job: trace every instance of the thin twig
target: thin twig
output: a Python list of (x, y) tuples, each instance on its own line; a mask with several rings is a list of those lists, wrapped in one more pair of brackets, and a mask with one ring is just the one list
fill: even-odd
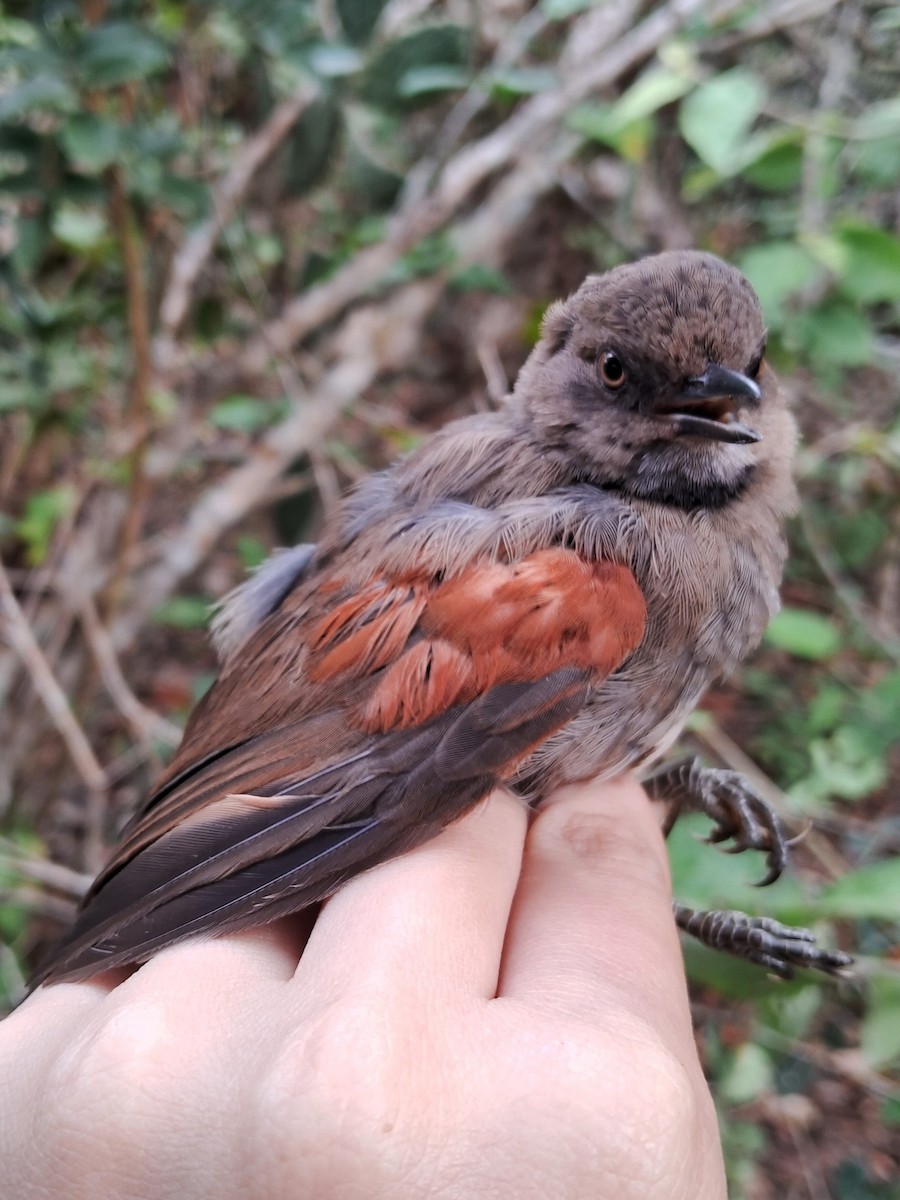
[[(828, 117), (839, 105), (845, 93), (855, 65), (855, 52), (854, 41), (861, 15), (855, 5), (849, 4), (838, 10), (836, 26), (827, 43), (825, 70), (819, 88), (817, 105), (813, 120), (819, 122), (823, 113)], [(832, 134), (827, 135), (823, 132), (810, 132), (804, 142), (800, 204), (799, 229), (810, 238), (824, 233), (828, 215), (828, 204), (823, 179), (829, 159)]]
[(707, 42), (706, 49), (710, 55), (717, 55), (744, 45), (749, 41), (761, 40), (781, 30), (809, 22), (816, 21), (828, 14), (842, 0), (782, 0), (782, 2), (761, 6), (755, 10), (749, 10), (751, 14), (738, 29), (726, 33)]
[(281, 143), (302, 114), (319, 96), (319, 89), (307, 80), (288, 97), (275, 106), (265, 123), (240, 147), (229, 170), (214, 190), (211, 217), (187, 237), (173, 259), (160, 307), (161, 332), (154, 349), (158, 368), (164, 373), (171, 369), (176, 347), (176, 339), (189, 310), (193, 288), (199, 275), (212, 253), (222, 231), (234, 214), (257, 171)]
[(846, 579), (835, 562), (824, 540), (814, 525), (805, 509), (801, 509), (799, 520), (807, 543), (819, 568), (831, 587), (838, 601), (858, 628), (875, 644), (885, 657), (900, 665), (900, 642), (894, 637), (892, 629), (882, 629), (877, 613), (873, 612), (861, 597), (855, 584)]
[(75, 899), (81, 899), (92, 881), (92, 876), (27, 852), (10, 839), (0, 836), (0, 863), (25, 878), (61, 892)]
[(183, 731), (177, 725), (145, 706), (134, 694), (127, 682), (119, 664), (112, 642), (91, 598), (85, 595), (79, 606), (79, 618), (88, 644), (107, 691), (124, 718), (136, 740), (147, 745), (155, 739), (173, 747), (180, 743)]
[(97, 796), (104, 796), (107, 788), (106, 776), (81, 727), (71, 710), (66, 696), (56, 679), (15, 597), (4, 566), (0, 560), (0, 614), (4, 619), (7, 638), (22, 660), (35, 690), (40, 697), (52, 722), (63, 740), (79, 775), (90, 792)]
[(74, 903), (32, 887), (23, 886), (18, 888), (0, 888), (0, 903), (7, 904), (36, 916), (46, 917), (62, 925), (71, 923), (76, 907)]
[(150, 397), (153, 374), (150, 347), (150, 325), (145, 286), (142, 244), (136, 230), (121, 171), (115, 166), (109, 170), (110, 211), (119, 246), (126, 286), (128, 323), (133, 367), (125, 424), (135, 434), (135, 441), (127, 459), (129, 471), (128, 503), (122, 528), (115, 566), (104, 594), (104, 608), (107, 613), (115, 611), (119, 603), (125, 578), (131, 565), (132, 552), (138, 540), (150, 494), (150, 486), (145, 467), (145, 456), (150, 434)]

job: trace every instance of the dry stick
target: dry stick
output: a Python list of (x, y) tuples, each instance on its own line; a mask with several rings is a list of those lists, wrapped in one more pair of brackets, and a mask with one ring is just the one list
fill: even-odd
[(550, 24), (550, 20), (540, 8), (533, 8), (517, 21), (501, 40), (492, 62), (482, 69), (477, 77), (450, 110), (432, 141), (433, 152), (422, 159), (407, 173), (401, 197), (401, 208), (406, 208), (420, 201), (431, 185), (438, 170), (455, 151), (463, 135), (472, 122), (491, 102), (491, 89), (488, 82), (492, 74), (502, 69), (514, 66), (534, 39)]
[[(828, 119), (838, 107), (845, 94), (856, 63), (855, 38), (862, 18), (855, 5), (850, 4), (838, 12), (835, 27), (828, 40), (825, 71), (820, 85), (815, 116)], [(804, 140), (799, 224), (801, 232), (811, 238), (824, 234), (828, 216), (828, 202), (822, 182), (828, 163), (830, 135), (811, 131)]]
[(833, 590), (837, 600), (855, 624), (861, 629), (884, 656), (900, 666), (900, 641), (890, 628), (883, 628), (877, 613), (873, 611), (865, 600), (861, 599), (854, 584), (844, 576), (835, 562), (825, 542), (805, 508), (801, 508), (799, 516), (800, 525), (807, 543), (819, 568)]
[(222, 231), (235, 212), (256, 172), (280, 144), (301, 115), (319, 96), (318, 87), (306, 81), (289, 97), (277, 104), (261, 128), (242, 145), (230, 169), (216, 187), (213, 196), (213, 211), (211, 217), (188, 236), (173, 258), (167, 283), (160, 306), (161, 333), (154, 348), (158, 367), (163, 373), (170, 369), (175, 358), (176, 339), (190, 308), (192, 291), (199, 275), (212, 253)]
[(0, 863), (6, 868), (11, 868), (19, 875), (75, 898), (83, 896), (92, 881), (93, 876), (27, 852), (8, 838), (0, 837)]
[(70, 924), (75, 912), (75, 905), (72, 900), (67, 901), (37, 889), (25, 886), (16, 888), (0, 888), (0, 903), (9, 904), (21, 910), (27, 911), (32, 917), (37, 916), (48, 918), (62, 926)]
[(182, 729), (144, 705), (132, 692), (121, 669), (110, 636), (101, 621), (92, 599), (87, 595), (79, 605), (79, 617), (85, 636), (107, 692), (124, 718), (136, 740), (147, 746), (155, 738), (174, 748), (181, 742)]
[(128, 500), (115, 566), (104, 596), (104, 609), (112, 613), (118, 605), (133, 549), (138, 540), (150, 491), (144, 461), (150, 433), (150, 395), (153, 373), (150, 349), (150, 326), (145, 287), (142, 248), (134, 226), (133, 216), (120, 170), (114, 166), (109, 172), (110, 210), (119, 246), (126, 281), (127, 311), (133, 366), (126, 420), (137, 437), (128, 458), (130, 482)]
[(80, 725), (71, 710), (66, 696), (56, 679), (15, 597), (4, 565), (0, 560), (0, 613), (4, 617), (6, 637), (22, 659), (36, 692), (40, 697), (52, 722), (62, 738), (79, 775), (91, 794), (96, 797), (104, 797), (107, 789), (107, 778)]

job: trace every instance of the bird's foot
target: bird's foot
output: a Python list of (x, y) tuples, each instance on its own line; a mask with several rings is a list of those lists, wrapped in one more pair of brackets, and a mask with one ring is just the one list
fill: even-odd
[(667, 836), (682, 812), (702, 812), (713, 820), (716, 826), (706, 840), (717, 844), (731, 839), (730, 854), (752, 849), (766, 852), (767, 873), (758, 886), (769, 885), (780, 876), (788, 861), (790, 843), (778, 814), (769, 801), (756, 791), (739, 772), (723, 769), (705, 768), (694, 758), (663, 766), (644, 782), (650, 798), (669, 803), (669, 811), (664, 830)]
[(791, 979), (797, 966), (816, 969), (831, 975), (838, 975), (852, 964), (852, 958), (841, 951), (828, 949), (816, 945), (814, 935), (806, 929), (787, 926), (769, 917), (751, 917), (736, 911), (696, 911), (675, 902), (673, 906), (677, 927), (711, 948), (725, 951), (758, 964), (782, 979)]

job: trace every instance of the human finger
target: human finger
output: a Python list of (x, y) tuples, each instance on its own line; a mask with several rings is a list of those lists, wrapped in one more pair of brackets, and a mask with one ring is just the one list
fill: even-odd
[(399, 983), (416, 993), (493, 997), (510, 908), (517, 883), (528, 817), (522, 802), (500, 790), (431, 841), (350, 881), (324, 906), (311, 935), (297, 975), (299, 988), (320, 997), (354, 990), (396, 992)]
[(520, 882), (512, 911), (499, 988), (500, 994), (519, 997), (564, 1013), (590, 1018), (614, 1005), (650, 1022), (683, 1050), (693, 1039), (680, 946), (672, 914), (668, 861), (657, 819), (641, 787), (631, 778), (563, 788), (535, 818), (527, 839)]

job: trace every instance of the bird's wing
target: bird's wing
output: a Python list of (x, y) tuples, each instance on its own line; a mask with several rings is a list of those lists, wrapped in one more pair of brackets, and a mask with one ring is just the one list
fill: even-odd
[(233, 656), (189, 725), (182, 748), (150, 802), (132, 822), (93, 888), (74, 926), (39, 979), (79, 979), (107, 967), (144, 960), (161, 948), (198, 932), (243, 928), (316, 903), (359, 872), (429, 838), (513, 774), (519, 762), (581, 709), (589, 687), (620, 666), (644, 636), (644, 598), (630, 571), (617, 563), (588, 563), (569, 549), (544, 549), (513, 563), (477, 563), (449, 579), (381, 578), (354, 589), (328, 574), (288, 595)]

